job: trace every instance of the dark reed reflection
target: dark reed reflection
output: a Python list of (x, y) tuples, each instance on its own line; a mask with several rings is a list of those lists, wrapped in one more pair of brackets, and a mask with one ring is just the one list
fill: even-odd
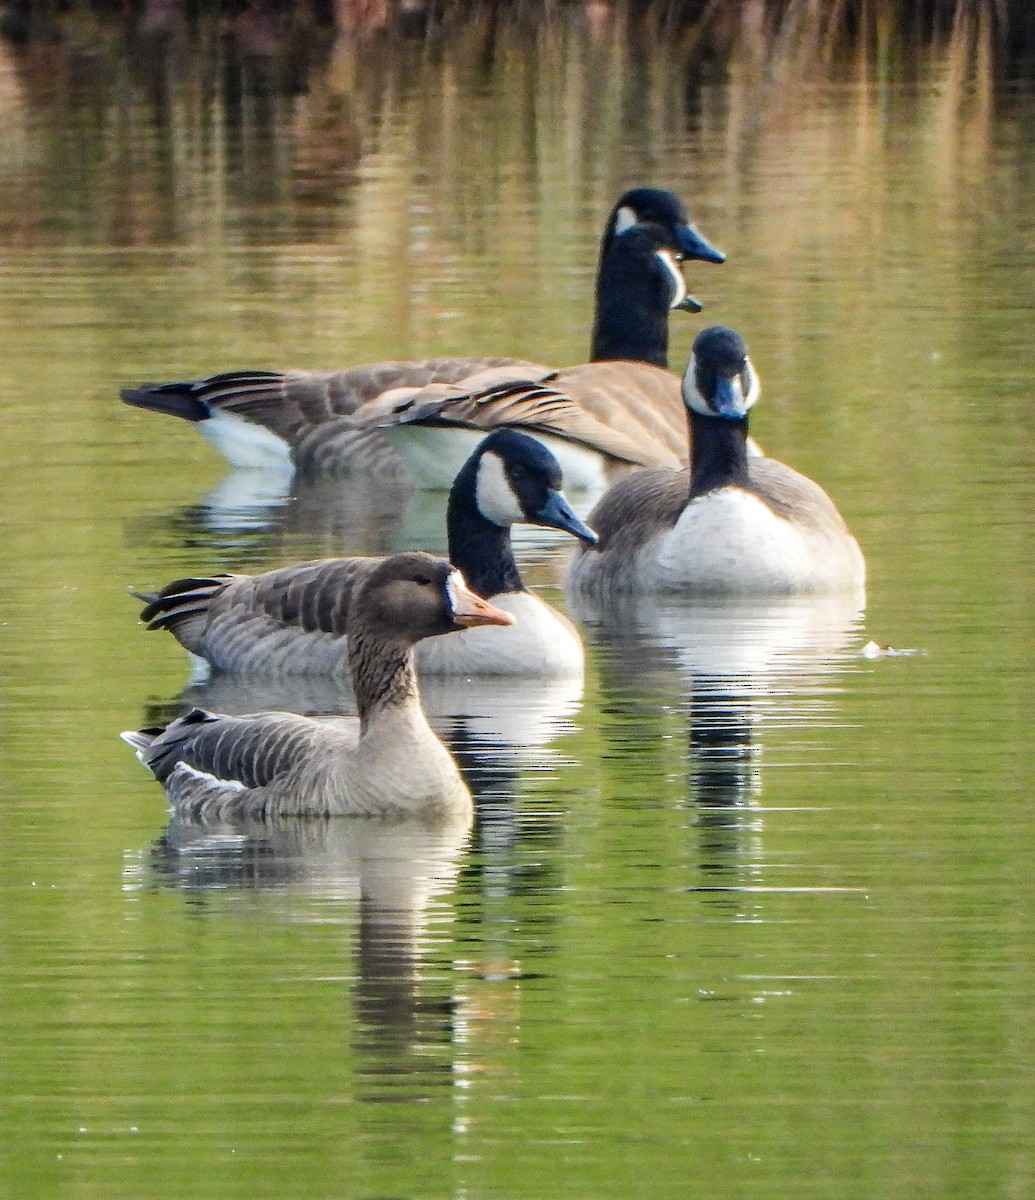
[[(542, 183), (539, 142), (577, 128), (591, 134), (613, 121), (644, 157), (639, 167), (624, 159), (621, 138), (568, 161), (585, 196), (613, 193), (616, 179), (667, 160), (675, 140), (724, 122), (745, 136), (726, 139), (729, 169), (740, 174), (764, 136), (788, 137), (771, 119), (809, 104), (808, 87), (818, 79), (840, 79), (854, 68), (944, 75), (946, 111), (934, 118), (932, 133), (952, 147), (964, 125), (986, 140), (988, 102), (995, 80), (1023, 71), (1035, 41), (1035, 14), (1024, 0), (954, 2), (804, 5), (793, 0), (756, 0), (752, 3), (542, 4), (400, 4), (379, 0), (325, 4), (252, 4), (202, 9), (163, 0), (129, 6), (101, 4), (64, 7), (24, 0), (3, 7), (1, 54), (10, 72), (0, 105), (15, 140), (28, 140), (58, 110), (71, 118), (64, 136), (39, 142), (0, 183), (0, 199), (33, 195), (35, 203), (4, 203), (0, 226), (25, 244), (46, 243), (60, 230), (93, 245), (193, 244), (216, 231), (270, 245), (310, 238), (331, 242), (357, 218), (389, 242), (401, 235), (409, 249), (428, 237), (485, 236), (484, 209), (501, 201), (491, 156), (522, 165), (521, 177), (506, 176), (507, 191), (527, 200)], [(409, 212), (415, 178), (403, 165), (409, 161), (426, 174), (448, 211), (448, 228), (413, 232)], [(566, 101), (577, 111), (551, 109), (557, 95), (543, 80), (564, 77)], [(713, 80), (725, 75), (735, 101), (724, 114)], [(470, 106), (451, 102), (458, 78), (469, 88)], [(74, 178), (66, 168), (72, 155), (84, 166)]]

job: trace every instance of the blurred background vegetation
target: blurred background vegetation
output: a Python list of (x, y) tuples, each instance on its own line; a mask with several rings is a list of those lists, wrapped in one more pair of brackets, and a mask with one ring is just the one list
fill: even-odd
[[(1035, 5), (1026, 0), (737, 0), (451, 2), (447, 0), (300, 0), (296, 3), (244, 2), (14, 0), (0, 8), (0, 237), (10, 246), (74, 240), (86, 245), (181, 245), (244, 234), (278, 245), (341, 235), (343, 226), (383, 245), (395, 232), (404, 244), (418, 181), (448, 215), (449, 240), (459, 231), (468, 248), (492, 237), (484, 215), (491, 208), (546, 208), (564, 254), (574, 225), (557, 208), (577, 204), (598, 214), (627, 180), (668, 176), (689, 135), (708, 147), (693, 163), (692, 176), (739, 172), (755, 149), (793, 159), (802, 148), (799, 116), (831, 81), (860, 92), (853, 136), (883, 124), (905, 79), (935, 84), (928, 134), (947, 164), (987, 155), (993, 108), (1009, 80), (1029, 76), (1035, 64)], [(54, 133), (54, 113), (67, 115), (60, 132)]]
[(410, 32), (442, 31), (457, 27), (476, 17), (537, 21), (558, 10), (581, 8), (592, 21), (617, 10), (632, 26), (712, 39), (718, 47), (746, 37), (778, 38), (830, 53), (846, 41), (860, 36), (918, 41), (947, 36), (965, 22), (987, 23), (995, 27), (997, 43), (1007, 57), (1030, 55), (1035, 34), (1035, 10), (1027, 0), (618, 0), (400, 0), (297, 0), (280, 4), (273, 0), (10, 0), (0, 7), (0, 29), (11, 38), (30, 41), (63, 36), (71, 22), (125, 23), (140, 32), (166, 32), (200, 18), (219, 18), (245, 38), (298, 36), (315, 29), (345, 29), (368, 32), (394, 28)]

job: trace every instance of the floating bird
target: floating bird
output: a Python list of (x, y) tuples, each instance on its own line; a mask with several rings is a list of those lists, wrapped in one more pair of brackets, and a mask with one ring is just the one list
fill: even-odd
[[(543, 365), (504, 357), (448, 358), (381, 363), (333, 372), (234, 371), (186, 382), (141, 385), (121, 392), (126, 403), (192, 421), (235, 467), (273, 467), (310, 473), (401, 470), (400, 459), (377, 426), (422, 425), (432, 419), (430, 405), (463, 396), (472, 396), (475, 415), (439, 414), (440, 423), (466, 424), (482, 434), (499, 425), (515, 425), (557, 436), (572, 455), (572, 466), (562, 459), (570, 487), (599, 482), (601, 462), (638, 466), (685, 462), (678, 383), (668, 372), (668, 312), (677, 308), (699, 311), (701, 305), (689, 296), (678, 263), (683, 257), (721, 263), (725, 258), (699, 235), (678, 198), (661, 189), (639, 188), (624, 193), (609, 216), (601, 242), (590, 365), (558, 372)], [(444, 451), (441, 433), (431, 454), (421, 449), (402, 454), (422, 485), (445, 487), (471, 449), (470, 435), (452, 454)]]
[[(511, 525), (520, 522), (560, 529), (591, 545), (596, 535), (574, 513), (563, 494), (560, 466), (550, 451), (532, 437), (505, 427), (486, 437), (455, 478), (447, 503), (447, 530), (450, 559), (476, 592), (519, 620), (513, 628), (482, 627), (420, 642), (416, 654), (420, 675), (513, 675), (551, 678), (582, 677), (583, 644), (571, 621), (524, 588), (511, 543)], [(311, 674), (348, 674), (348, 630), (356, 589), (379, 566), (376, 558), (348, 557), (317, 560), (253, 575), (224, 575), (176, 580), (156, 594), (146, 596), (142, 618), (153, 629), (168, 628), (191, 654), (220, 671), (269, 677)]]
[(742, 337), (733, 330), (715, 326), (698, 334), (681, 387), (690, 430), (690, 467), (677, 471), (663, 469), (635, 472), (612, 486), (587, 518), (600, 537), (594, 549), (577, 549), (569, 565), (566, 586), (571, 594), (601, 597), (626, 593), (674, 593), (735, 596), (818, 593), (861, 588), (865, 581), (865, 564), (860, 548), (830, 498), (816, 483), (778, 461), (748, 452), (748, 413), (759, 396), (759, 382)]
[(412, 650), (420, 639), (483, 625), (510, 625), (515, 619), (474, 594), (450, 562), (417, 551), (383, 559), (358, 588), (349, 613), (350, 666), (359, 719), (316, 719), (283, 712), (226, 717), (195, 708), (166, 727), (121, 734), (162, 784), (177, 815), (204, 820), (297, 816), (383, 816), (452, 819), (471, 812), (471, 798), (451, 756), (430, 728), (419, 700)]

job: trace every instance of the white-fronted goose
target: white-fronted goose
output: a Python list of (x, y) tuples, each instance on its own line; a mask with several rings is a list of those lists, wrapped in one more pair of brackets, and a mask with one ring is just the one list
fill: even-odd
[(294, 816), (382, 816), (452, 818), (471, 811), (471, 797), (449, 753), (431, 730), (419, 701), (412, 651), (419, 640), (479, 625), (507, 625), (515, 619), (470, 592), (458, 570), (445, 560), (414, 551), (382, 560), (356, 591), (349, 613), (350, 668), (359, 717), (323, 721), (284, 712), (224, 717), (197, 708), (163, 728), (121, 734), (164, 787), (175, 812), (200, 820)]

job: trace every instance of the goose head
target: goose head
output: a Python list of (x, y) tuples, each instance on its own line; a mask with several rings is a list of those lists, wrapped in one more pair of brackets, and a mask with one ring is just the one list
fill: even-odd
[(505, 530), (515, 523), (533, 524), (565, 531), (588, 545), (596, 544), (597, 536), (573, 511), (563, 492), (561, 467), (553, 453), (537, 439), (511, 428), (500, 428), (485, 438), (457, 476), (450, 499), (454, 504), (459, 496), (467, 503), (472, 502), (484, 519)]
[(351, 638), (354, 625), (381, 640), (408, 645), (427, 637), (441, 635), (477, 626), (515, 624), (514, 617), (478, 596), (469, 588), (460, 572), (449, 561), (421, 552), (406, 552), (383, 559), (359, 589), (349, 622)]
[(618, 199), (606, 225), (602, 247), (602, 255), (608, 254), (615, 238), (620, 236), (636, 225), (652, 225), (663, 234), (666, 247), (679, 259), (685, 258), (717, 263), (725, 262), (725, 255), (707, 242), (691, 222), (685, 206), (677, 196), (663, 188), (639, 187), (627, 191)]
[(672, 247), (669, 235), (662, 227), (652, 224), (638, 224), (630, 227), (615, 238), (598, 277), (597, 306), (593, 337), (593, 356), (594, 361), (619, 360), (643, 362), (668, 369), (668, 317), (671, 310), (701, 311), (701, 304), (689, 293), (679, 265), (680, 256)]
[(682, 381), (682, 395), (688, 410), (701, 416), (743, 422), (760, 394), (759, 381), (749, 358), (745, 341), (738, 333), (725, 327), (715, 326), (704, 330), (695, 338), (687, 368)]

